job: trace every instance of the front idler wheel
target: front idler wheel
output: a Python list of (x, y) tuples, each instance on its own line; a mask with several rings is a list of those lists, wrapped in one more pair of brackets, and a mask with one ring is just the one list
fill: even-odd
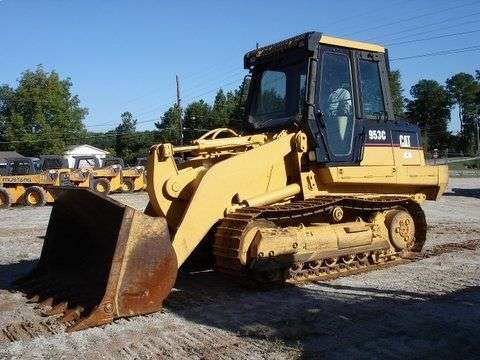
[(415, 226), (414, 221), (412, 217), (407, 211), (403, 210), (394, 210), (389, 212), (386, 216), (385, 223), (389, 232), (390, 240), (394, 247), (399, 251), (411, 249), (415, 241)]

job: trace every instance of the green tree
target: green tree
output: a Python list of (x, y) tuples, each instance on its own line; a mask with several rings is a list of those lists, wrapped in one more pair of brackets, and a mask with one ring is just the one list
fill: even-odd
[(191, 103), (186, 107), (185, 111), (184, 128), (185, 128), (184, 135), (186, 141), (190, 141), (196, 138), (208, 129), (211, 117), (212, 110), (210, 105), (203, 100), (199, 100)]
[(133, 115), (128, 111), (121, 114), (121, 123), (116, 127), (115, 131), (116, 135), (115, 150), (116, 155), (124, 159), (125, 162), (130, 163), (134, 162), (135, 153), (135, 149), (138, 147), (136, 129), (137, 120), (133, 118)]
[(216, 128), (227, 127), (229, 123), (229, 114), (228, 110), (227, 98), (223, 90), (224, 89), (219, 89), (215, 97), (214, 103), (212, 108), (210, 121), (208, 125), (209, 128)]
[(232, 91), (227, 92), (227, 106), (229, 117), (229, 127), (235, 130), (240, 132), (244, 129), (245, 113), (245, 105), (247, 97), (249, 87), (250, 83), (250, 79), (248, 77), (243, 84), (239, 86), (239, 88)]
[(164, 113), (159, 122), (155, 122), (155, 126), (159, 135), (159, 139), (163, 142), (169, 142), (174, 144), (178, 144), (181, 142), (180, 121), (181, 123), (182, 110), (176, 104), (172, 106)]
[(403, 95), (404, 90), (402, 86), (401, 79), (401, 75), (399, 70), (395, 70), (390, 72), (389, 73), (389, 82), (392, 99), (393, 108), (395, 116), (401, 117), (404, 116), (405, 102)]
[(25, 155), (54, 154), (62, 154), (69, 143), (85, 133), (83, 120), (89, 111), (85, 108), (81, 107), (79, 98), (71, 93), (72, 81), (68, 78), (62, 80), (55, 71), (47, 72), (39, 65), (35, 70), (28, 70), (22, 73), (15, 89), (7, 85), (0, 86), (0, 128), (2, 141), (11, 142), (7, 144), (0, 144), (0, 148), (6, 150), (15, 150)]
[(448, 146), (450, 136), (447, 130), (450, 117), (450, 113), (453, 102), (447, 90), (441, 85), (436, 80), (421, 80), (411, 88), (410, 93), (413, 99), (408, 102), (407, 107), (407, 116), (411, 121), (419, 124), (423, 134), (423, 139), (428, 150), (433, 150), (433, 148), (444, 149)]
[(477, 108), (478, 93), (480, 86), (475, 77), (467, 73), (459, 73), (446, 80), (447, 89), (458, 108), (458, 113), (460, 125), (460, 135), (462, 139), (463, 151), (471, 154), (475, 152), (476, 144), (476, 135), (475, 120)]
[(88, 144), (107, 151), (113, 156), (116, 156), (116, 134), (115, 130), (110, 130), (104, 133), (102, 132), (88, 132), (83, 136), (79, 136), (77, 143), (80, 144)]

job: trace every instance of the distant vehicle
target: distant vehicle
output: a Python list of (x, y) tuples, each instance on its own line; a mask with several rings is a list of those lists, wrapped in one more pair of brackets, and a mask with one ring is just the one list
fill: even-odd
[(58, 184), (59, 176), (55, 173), (43, 172), (39, 173), (37, 170), (39, 167), (39, 158), (11, 158), (7, 159), (6, 174), (0, 177), (0, 208), (8, 207), (12, 204), (23, 204), (29, 206), (42, 206), (48, 203), (54, 202), (54, 198), (51, 189)]
[(137, 158), (137, 162), (136, 166), (142, 166), (146, 167), (147, 163), (147, 158), (145, 157), (141, 157), (143, 158)]
[(106, 157), (103, 163), (104, 167), (113, 166), (121, 166), (121, 192), (134, 192), (144, 190), (146, 186), (145, 167), (141, 165), (133, 167), (125, 167), (124, 160), (118, 157)]
[(33, 167), (36, 172), (40, 171), (40, 165), (41, 161), (40, 158), (36, 157), (28, 157), (28, 159), (30, 159), (32, 161)]
[(113, 164), (108, 166), (102, 166), (98, 158), (94, 156), (75, 156), (75, 161), (74, 168), (78, 170), (81, 169), (87, 169), (91, 170), (91, 175), (93, 179), (92, 184), (93, 190), (103, 195), (107, 195), (111, 192), (116, 192), (121, 191), (122, 184), (121, 171), (121, 166), (117, 164)]

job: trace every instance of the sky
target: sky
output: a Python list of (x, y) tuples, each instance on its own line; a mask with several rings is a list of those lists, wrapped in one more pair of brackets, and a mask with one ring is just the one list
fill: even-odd
[[(451, 49), (462, 49), (480, 45), (480, 0), (395, 0), (239, 1), (71, 0), (0, 0), (0, 82), (15, 86), (22, 71), (33, 69), (40, 63), (48, 71), (55, 70), (63, 77), (70, 77), (73, 83), (73, 93), (78, 95), (82, 105), (90, 109), (85, 124), (90, 131), (106, 131), (118, 125), (121, 113), (130, 110), (138, 120), (140, 129), (152, 129), (155, 122), (175, 100), (175, 75), (179, 74), (184, 105), (201, 98), (211, 102), (219, 87), (228, 90), (239, 86), (245, 74), (243, 67), (243, 54), (258, 44), (262, 46), (302, 32), (314, 30), (331, 35), (382, 44), (389, 48), (391, 67), (401, 71), (405, 96), (409, 96), (410, 87), (424, 77), (444, 83), (445, 79), (458, 72), (474, 73), (480, 66), (480, 50), (476, 50), (447, 55), (407, 59), (402, 58)], [(450, 127), (454, 131), (458, 129), (458, 120), (453, 112)]]

